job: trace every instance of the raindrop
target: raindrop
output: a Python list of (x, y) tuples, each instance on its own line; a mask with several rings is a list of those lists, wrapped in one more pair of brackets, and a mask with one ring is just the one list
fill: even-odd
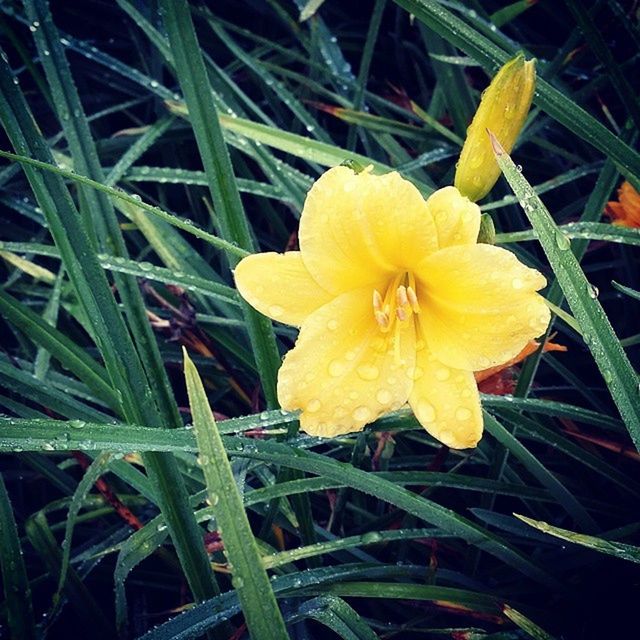
[(357, 368), (357, 372), (358, 376), (364, 380), (370, 381), (379, 378), (379, 371), (377, 367), (373, 365), (364, 364)]
[(376, 393), (376, 398), (379, 403), (383, 405), (387, 405), (392, 399), (392, 395), (390, 391), (386, 389), (381, 389)]
[(344, 373), (345, 369), (345, 365), (339, 360), (332, 360), (329, 366), (329, 374), (334, 377), (339, 377)]
[(448, 379), (450, 376), (450, 371), (448, 368), (442, 367), (437, 370), (435, 374), (436, 379), (440, 381), (444, 381)]
[(369, 408), (363, 405), (358, 407), (353, 411), (352, 416), (354, 420), (361, 422), (365, 422), (369, 420), (371, 416), (371, 412)]
[(319, 399), (315, 398), (311, 400), (310, 400), (308, 404), (307, 405), (306, 410), (311, 413), (313, 413), (319, 411), (321, 407), (321, 402)]
[(565, 234), (558, 230), (555, 234), (555, 238), (556, 246), (562, 251), (566, 250), (570, 248), (570, 241)]

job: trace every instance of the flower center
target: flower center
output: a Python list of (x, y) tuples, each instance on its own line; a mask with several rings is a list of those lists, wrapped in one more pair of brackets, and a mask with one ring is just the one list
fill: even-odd
[(404, 322), (414, 314), (420, 313), (420, 307), (417, 296), (415, 278), (411, 272), (402, 272), (394, 277), (387, 286), (383, 296), (376, 288), (373, 293), (373, 311), (376, 322), (384, 333), (390, 331), (395, 321)]

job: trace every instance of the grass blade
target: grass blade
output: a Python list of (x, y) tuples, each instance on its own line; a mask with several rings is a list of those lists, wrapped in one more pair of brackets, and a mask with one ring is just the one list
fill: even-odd
[[(190, 118), (216, 210), (216, 221), (224, 238), (250, 252), (254, 245), (241, 202), (228, 150), (218, 121), (218, 117), (201, 51), (198, 44), (188, 4), (185, 0), (162, 0), (163, 18), (168, 34), (176, 71), (190, 114)], [(276, 378), (280, 360), (271, 322), (244, 302), (243, 311), (267, 403), (272, 407), (278, 406), (276, 392)], [(232, 268), (237, 262), (236, 258), (231, 258)]]
[(281, 640), (288, 637), (287, 632), (268, 577), (256, 545), (221, 437), (219, 433), (197, 370), (184, 349), (185, 376), (199, 453), (199, 461), (205, 477), (209, 501), (214, 507), (216, 520), (225, 548), (225, 554), (233, 572), (232, 583), (237, 591), (250, 635), (256, 640)]
[(493, 135), (492, 142), (498, 163), (514, 192), (523, 203), (523, 209), (537, 235), (570, 307), (582, 329), (584, 341), (589, 348), (636, 447), (640, 450), (640, 391), (638, 375), (632, 367), (592, 287), (586, 278), (575, 256), (571, 251), (570, 241), (558, 227), (540, 199)]

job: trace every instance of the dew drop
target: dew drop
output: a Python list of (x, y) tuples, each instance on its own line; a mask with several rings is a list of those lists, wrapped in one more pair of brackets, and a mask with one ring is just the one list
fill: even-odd
[(420, 399), (418, 403), (416, 411), (416, 416), (420, 422), (425, 423), (431, 423), (435, 421), (436, 417), (435, 408), (430, 403), (423, 399)]
[(269, 311), (269, 315), (275, 318), (282, 316), (284, 313), (284, 308), (278, 305), (271, 305), (268, 310)]
[(377, 400), (380, 404), (385, 405), (389, 404), (392, 399), (392, 395), (390, 391), (386, 389), (380, 389), (375, 396)]
[(568, 237), (561, 231), (557, 231), (555, 234), (555, 238), (556, 246), (562, 251), (566, 250), (570, 248), (570, 241)]
[(342, 375), (345, 371), (345, 367), (344, 363), (339, 360), (332, 360), (329, 366), (329, 374), (334, 377), (338, 377)]
[(512, 287), (517, 290), (522, 289), (524, 285), (523, 280), (519, 278), (513, 278), (512, 281)]
[(438, 439), (443, 443), (448, 446), (452, 446), (455, 441), (455, 437), (452, 431), (448, 430), (442, 430), (438, 435)]
[(338, 321), (334, 319), (331, 319), (327, 324), (327, 328), (331, 331), (335, 331), (338, 327)]
[(435, 375), (436, 379), (440, 381), (444, 381), (448, 379), (450, 376), (450, 370), (447, 368), (443, 367), (436, 370)]
[(357, 368), (357, 373), (360, 378), (364, 380), (371, 381), (377, 379), (379, 376), (379, 371), (377, 367), (373, 365), (363, 364)]
[(468, 408), (464, 407), (460, 407), (456, 410), (455, 415), (456, 419), (461, 420), (459, 421), (464, 421), (468, 420), (471, 416), (471, 412)]
[(611, 384), (613, 380), (613, 376), (610, 370), (603, 370), (602, 375), (604, 380), (607, 384)]
[(313, 399), (308, 402), (306, 409), (308, 412), (313, 413), (319, 411), (321, 407), (321, 403), (319, 399), (315, 398)]
[(363, 405), (358, 407), (353, 411), (352, 416), (354, 420), (361, 422), (365, 422), (369, 420), (371, 416), (371, 412), (369, 408)]

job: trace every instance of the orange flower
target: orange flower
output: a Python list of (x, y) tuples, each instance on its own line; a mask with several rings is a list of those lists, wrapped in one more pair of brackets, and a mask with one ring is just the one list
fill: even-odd
[(611, 201), (607, 203), (605, 210), (607, 215), (611, 216), (613, 224), (623, 226), (635, 228), (640, 228), (640, 194), (629, 182), (624, 181), (618, 191), (618, 201)]

